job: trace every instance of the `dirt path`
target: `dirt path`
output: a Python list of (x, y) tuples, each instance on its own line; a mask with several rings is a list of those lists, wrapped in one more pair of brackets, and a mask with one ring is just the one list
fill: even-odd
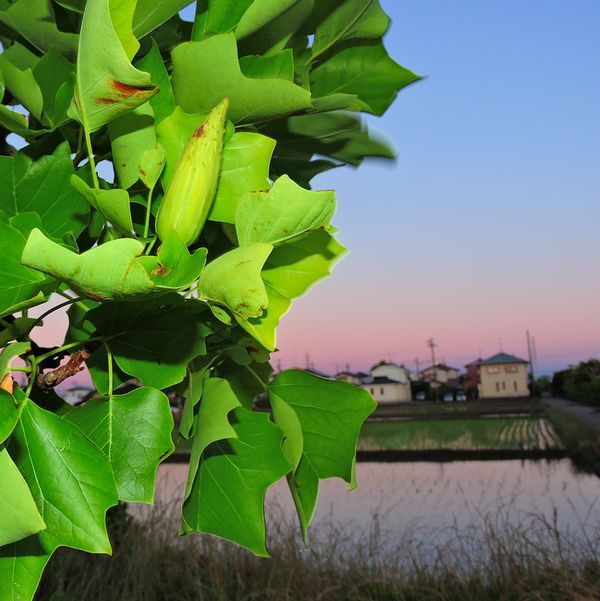
[(587, 423), (596, 427), (600, 428), (600, 412), (598, 412), (596, 408), (576, 403), (575, 402), (560, 398), (554, 398), (544, 398), (543, 402), (551, 406), (569, 413)]

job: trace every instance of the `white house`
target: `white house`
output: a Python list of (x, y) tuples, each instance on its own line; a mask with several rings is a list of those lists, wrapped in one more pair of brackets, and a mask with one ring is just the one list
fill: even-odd
[(515, 356), (501, 352), (487, 359), (478, 361), (476, 365), (479, 369), (479, 399), (491, 398), (524, 397), (530, 394), (528, 385), (529, 379), (527, 367), (528, 362)]
[(409, 372), (404, 366), (382, 361), (370, 369), (370, 377), (364, 379), (361, 385), (364, 389), (368, 390), (377, 402), (381, 404), (389, 404), (409, 402), (412, 400)]

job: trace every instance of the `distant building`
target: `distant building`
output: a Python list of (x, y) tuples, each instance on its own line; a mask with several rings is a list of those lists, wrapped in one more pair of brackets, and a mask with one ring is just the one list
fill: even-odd
[(436, 364), (435, 366), (431, 366), (421, 371), (421, 379), (431, 383), (446, 384), (451, 386), (456, 385), (458, 381), (459, 371), (458, 369), (442, 364)]
[(494, 398), (524, 397), (530, 394), (529, 387), (528, 362), (515, 356), (502, 352), (486, 359), (473, 362), (467, 366), (467, 370), (471, 369), (472, 380), (476, 381), (478, 374), (479, 399)]
[(466, 373), (464, 381), (462, 386), (464, 390), (476, 388), (477, 390), (480, 383), (480, 369), (479, 365), (482, 360), (481, 357), (476, 360), (471, 362), (465, 366)]
[(334, 375), (336, 380), (341, 380), (344, 382), (348, 382), (357, 386), (361, 385), (365, 379), (369, 377), (369, 374), (367, 374), (363, 371), (359, 371), (355, 373), (350, 371), (341, 371)]
[(409, 372), (404, 366), (382, 361), (371, 368), (369, 376), (363, 379), (361, 386), (370, 392), (377, 402), (381, 404), (391, 404), (409, 402), (412, 400)]

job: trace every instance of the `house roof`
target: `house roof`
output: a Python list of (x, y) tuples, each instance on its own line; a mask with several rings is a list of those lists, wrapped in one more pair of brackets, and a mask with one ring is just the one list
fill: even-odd
[[(435, 365), (435, 368), (439, 370), (446, 371), (451, 371), (451, 370), (455, 371), (459, 371), (458, 368), (451, 367), (441, 363)], [(429, 366), (429, 367), (424, 369), (423, 372), (425, 372), (433, 369), (433, 366)]]
[(385, 376), (378, 376), (378, 377), (371, 378), (373, 379), (368, 383), (377, 385), (384, 384), (405, 384), (404, 382), (400, 382), (396, 380), (391, 379)]
[(500, 352), (487, 359), (478, 361), (478, 365), (485, 365), (508, 364), (526, 364), (529, 362), (515, 356), (502, 352)]

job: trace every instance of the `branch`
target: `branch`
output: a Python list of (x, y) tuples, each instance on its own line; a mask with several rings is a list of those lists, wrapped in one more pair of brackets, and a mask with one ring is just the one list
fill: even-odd
[(43, 390), (47, 390), (58, 385), (66, 379), (76, 374), (85, 368), (83, 364), (92, 353), (83, 347), (71, 355), (67, 363), (47, 373), (39, 373), (36, 380), (37, 385)]

